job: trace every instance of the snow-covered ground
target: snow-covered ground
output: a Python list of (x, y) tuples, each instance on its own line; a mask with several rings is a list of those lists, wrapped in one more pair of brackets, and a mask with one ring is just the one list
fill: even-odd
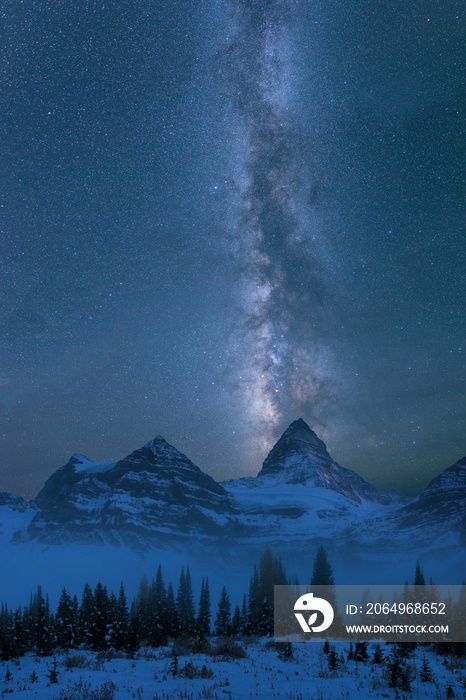
[[(27, 656), (16, 661), (0, 664), (0, 695), (15, 700), (120, 700), (201, 700), (206, 697), (215, 700), (246, 700), (250, 698), (261, 698), (265, 700), (298, 700), (399, 699), (410, 698), (414, 700), (429, 699), (440, 700), (465, 697), (466, 671), (458, 661), (444, 664), (442, 658), (423, 647), (417, 649), (412, 659), (407, 662), (414, 675), (411, 692), (390, 688), (385, 677), (384, 665), (364, 664), (346, 660), (348, 647), (342, 644), (336, 646), (336, 651), (346, 659), (339, 671), (329, 672), (327, 658), (320, 644), (312, 643), (294, 645), (294, 658), (290, 661), (279, 660), (275, 649), (267, 648), (263, 641), (245, 646), (247, 658), (227, 660), (202, 654), (177, 656), (178, 673), (173, 676), (173, 657), (171, 648), (147, 649), (138, 653), (134, 659), (122, 658), (103, 659), (89, 652), (73, 651), (67, 656), (61, 654), (56, 657), (57, 683), (50, 682), (50, 670), (53, 666), (53, 658)], [(433, 678), (431, 682), (422, 682), (419, 676), (424, 655), (430, 664)], [(203, 667), (202, 677), (183, 678), (183, 670), (189, 662), (188, 675), (200, 675)], [(387, 655), (391, 647), (383, 645), (382, 650)], [(369, 645), (368, 651), (371, 657), (373, 651)]]

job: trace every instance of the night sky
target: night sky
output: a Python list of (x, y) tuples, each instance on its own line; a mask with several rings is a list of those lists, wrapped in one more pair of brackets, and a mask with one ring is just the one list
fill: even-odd
[(217, 480), (255, 474), (274, 441), (292, 420), (302, 416), (326, 442), (333, 458), (382, 488), (396, 487), (408, 494), (418, 493), (433, 476), (466, 454), (465, 345), (466, 272), (465, 199), (466, 106), (465, 75), (466, 15), (464, 0), (408, 0), (386, 3), (363, 0), (154, 0), (15, 0), (0, 7), (0, 489), (33, 497), (47, 477), (77, 451), (95, 460), (120, 458), (160, 433)]

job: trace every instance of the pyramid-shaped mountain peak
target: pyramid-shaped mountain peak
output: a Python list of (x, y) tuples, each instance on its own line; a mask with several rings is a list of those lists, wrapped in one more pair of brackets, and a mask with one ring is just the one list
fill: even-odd
[(277, 473), (298, 463), (302, 463), (303, 457), (306, 457), (306, 461), (310, 463), (318, 463), (323, 466), (326, 464), (330, 465), (334, 463), (328, 452), (325, 444), (301, 417), (291, 423), (271, 450), (264, 462), (261, 470), (259, 476)]

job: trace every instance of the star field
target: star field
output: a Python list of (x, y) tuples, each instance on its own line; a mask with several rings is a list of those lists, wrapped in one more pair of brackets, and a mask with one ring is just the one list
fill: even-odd
[(194, 3), (23, 1), (3, 6), (0, 19), (0, 162), (0, 488), (33, 497), (50, 474), (78, 450), (93, 459), (118, 458), (160, 433), (218, 480), (257, 472), (272, 442), (293, 419), (302, 416), (327, 443), (333, 457), (377, 485), (415, 494), (442, 469), (465, 455), (465, 199), (466, 103), (464, 83), (466, 23), (463, 3), (409, 0), (398, 7), (371, 5), (358, 0), (306, 3), (299, 0), (219, 0)]

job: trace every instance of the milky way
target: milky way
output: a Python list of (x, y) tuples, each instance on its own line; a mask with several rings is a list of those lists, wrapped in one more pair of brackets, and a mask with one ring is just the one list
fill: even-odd
[(319, 231), (309, 220), (306, 200), (310, 185), (299, 171), (298, 142), (292, 87), (293, 26), (288, 2), (271, 1), (263, 3), (237, 2), (229, 5), (228, 25), (232, 34), (218, 59), (228, 86), (227, 100), (230, 120), (234, 125), (234, 176), (231, 180), (229, 213), (227, 227), (231, 248), (241, 268), (239, 295), (244, 321), (241, 331), (233, 340), (238, 366), (237, 378), (250, 417), (260, 426), (263, 449), (270, 446), (277, 427), (287, 416), (306, 414), (315, 418), (325, 386), (328, 400), (328, 380), (325, 367), (327, 352), (317, 339), (316, 330), (322, 311), (324, 288), (317, 250)]

